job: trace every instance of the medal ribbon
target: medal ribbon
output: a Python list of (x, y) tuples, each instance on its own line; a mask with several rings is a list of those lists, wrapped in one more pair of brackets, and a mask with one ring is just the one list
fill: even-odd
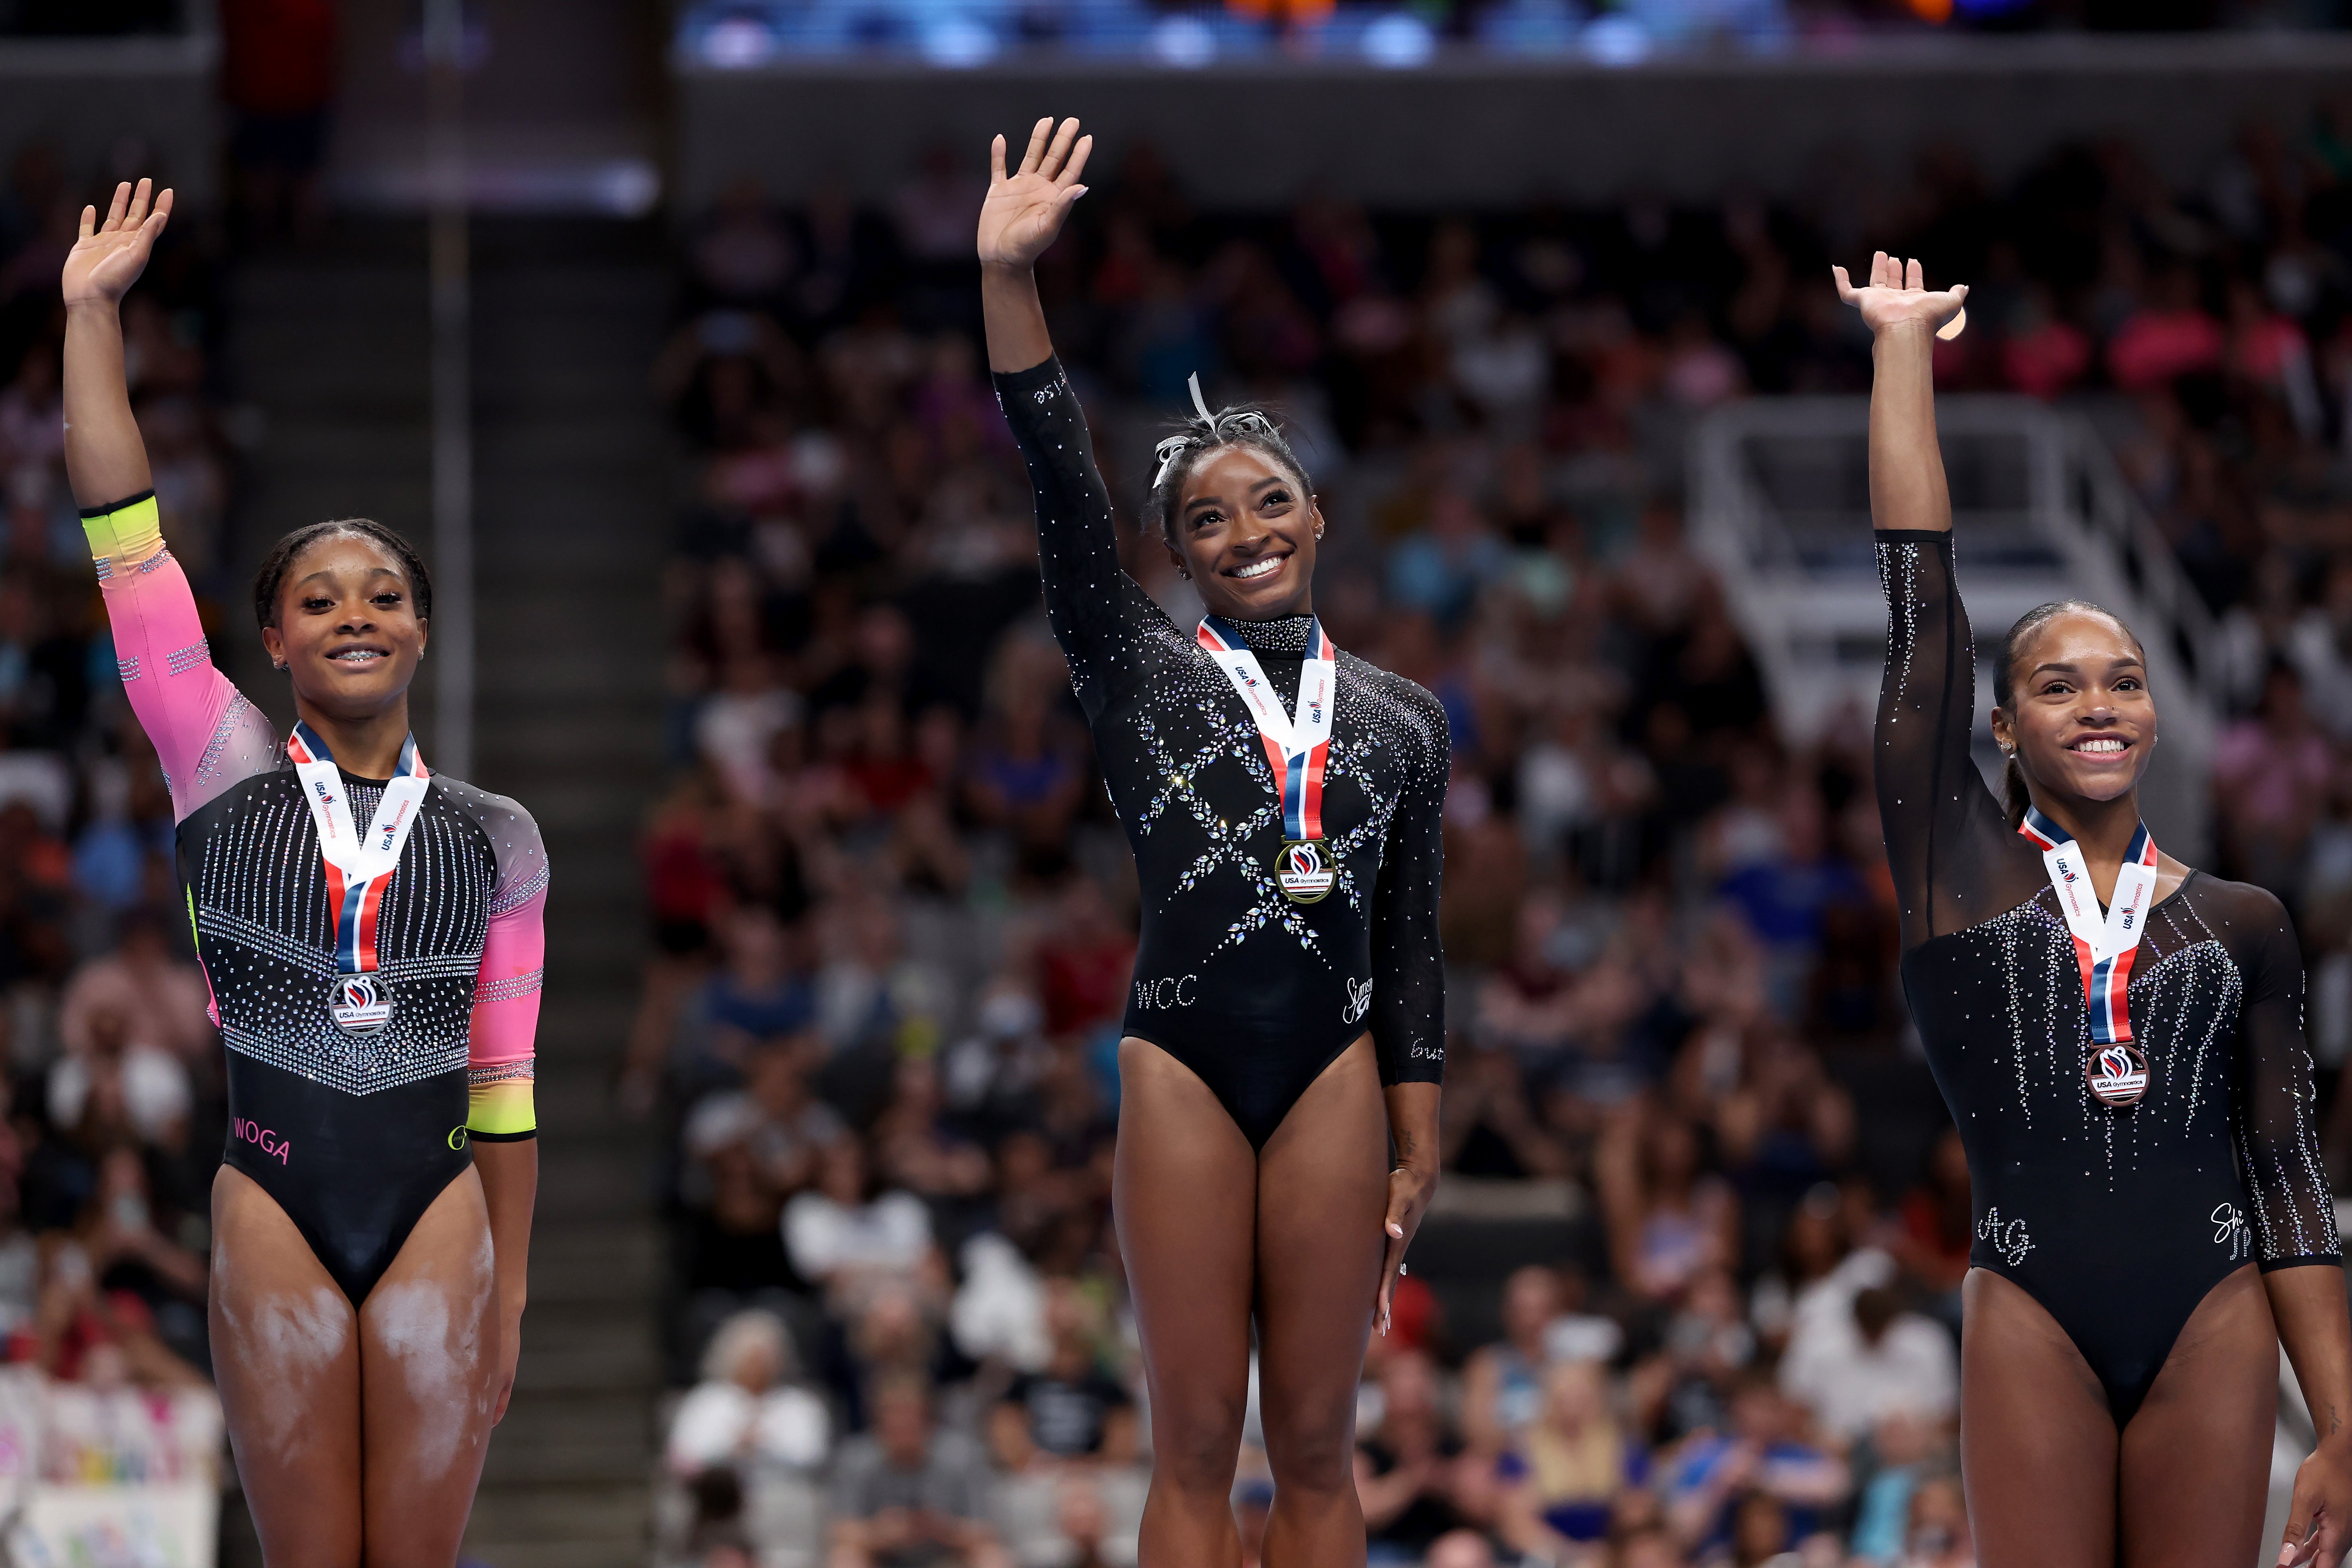
[(306, 724), (298, 721), (286, 745), (317, 828), (334, 922), (335, 953), (339, 973), (359, 973), (377, 970), (377, 921), (382, 899), (429, 787), (430, 773), (422, 762), (413, 734), (404, 739), (393, 780), (388, 782), (363, 839), (357, 835), (341, 774), (324, 742)]
[(1234, 628), (1216, 616), (1204, 616), (1196, 632), (1196, 641), (1222, 668), (1255, 720), (1279, 788), (1285, 837), (1293, 840), (1320, 840), (1322, 795), (1333, 718), (1337, 649), (1317, 618), (1311, 618), (1295, 713), (1285, 714), (1256, 658)]
[(2111, 905), (2101, 916), (2082, 850), (2073, 837), (2037, 809), (2029, 807), (2017, 831), (2039, 847), (2073, 939), (2085, 992), (2092, 1041), (2101, 1047), (2132, 1042), (2127, 1005), (2127, 983), (2158, 880), (2158, 849), (2144, 822), (2137, 825), (2117, 877)]

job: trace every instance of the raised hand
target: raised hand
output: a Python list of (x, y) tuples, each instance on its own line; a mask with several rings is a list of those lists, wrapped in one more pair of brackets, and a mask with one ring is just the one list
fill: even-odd
[(1860, 289), (1853, 286), (1844, 267), (1832, 268), (1842, 301), (1857, 308), (1874, 334), (1903, 323), (1921, 322), (1945, 339), (1956, 338), (1965, 327), (1964, 301), (1969, 290), (1966, 285), (1933, 291), (1925, 289), (1922, 264), (1914, 258), (1907, 265), (1882, 251), (1874, 254), (1869, 283)]
[(1000, 134), (992, 142), (992, 184), (979, 217), (977, 249), (982, 266), (1030, 268), (1058, 236), (1070, 209), (1088, 187), (1076, 183), (1091, 152), (1092, 136), (1079, 137), (1076, 119), (1064, 120), (1057, 132), (1050, 116), (1037, 121), (1017, 172), (1006, 174), (1006, 140)]
[(174, 195), (168, 187), (151, 200), (152, 182), (142, 177), (134, 188), (127, 182), (119, 184), (104, 223), (99, 223), (95, 207), (86, 205), (81, 216), (79, 237), (63, 268), (62, 287), (65, 304), (116, 303), (142, 273), (155, 241), (167, 225)]

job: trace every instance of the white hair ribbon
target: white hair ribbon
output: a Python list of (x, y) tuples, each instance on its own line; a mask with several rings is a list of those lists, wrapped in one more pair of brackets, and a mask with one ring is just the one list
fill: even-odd
[[(1171, 469), (1192, 451), (1214, 444), (1220, 432), (1220, 416), (1208, 409), (1196, 372), (1189, 375), (1187, 384), (1194, 408), (1205, 429), (1200, 433), (1186, 432), (1162, 438), (1154, 448), (1158, 466), (1151, 487), (1155, 489), (1165, 481)], [(1279, 435), (1272, 421), (1254, 410), (1227, 415), (1227, 422), (1232, 426), (1274, 435)]]
[(1157, 444), (1154, 454), (1159, 462), (1152, 487), (1155, 490), (1164, 482), (1172, 468), (1182, 458), (1192, 444), (1192, 437), (1188, 435), (1178, 435), (1164, 438)]

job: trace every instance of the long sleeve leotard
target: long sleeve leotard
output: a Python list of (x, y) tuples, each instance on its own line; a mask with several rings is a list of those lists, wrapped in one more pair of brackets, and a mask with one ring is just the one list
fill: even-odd
[[(179, 867), (226, 1058), (231, 1120), (226, 1160), (270, 1191), (354, 1303), (362, 1300), (433, 1197), (470, 1162), (469, 1142), (533, 1137), (532, 1064), (542, 967), (547, 859), (534, 821), (517, 803), (436, 773), (382, 900), (373, 930), (391, 1018), (375, 1033), (347, 1033), (329, 1013), (337, 972), (334, 927), (316, 828), (293, 767), (266, 719), (213, 664), (189, 584), (159, 535), (152, 494), (84, 514), (127, 696), (156, 752), (174, 802)], [(342, 775), (355, 821), (369, 822), (386, 781)]]
[(2268, 890), (2195, 873), (2151, 910), (2127, 990), (2132, 1034), (2147, 1058), (2150, 1084), (2137, 1106), (2112, 1109), (2089, 1093), (2084, 1075), (2094, 1049), (2076, 953), (2038, 849), (2017, 833), (1969, 758), (1976, 658), (1946, 531), (1879, 531), (1876, 552), (1891, 614), (1887, 661), (1875, 729), (1876, 785), (1903, 926), (1902, 980), (1931, 1066), (1968, 1150), (1975, 1215), (1972, 1263), (2011, 1278), (2048, 1308), (2102, 1379), (2118, 1420), (2127, 1419), (2161, 1368), (2181, 1325), (2212, 1285), (2251, 1258), (2264, 1270), (2340, 1260), (2333, 1202), (2318, 1155), (2313, 1067), (2303, 1036), (2304, 982), (2297, 944), (2284, 907)]
[[(1057, 360), (995, 378), (996, 388), (1034, 486), (1046, 608), (1139, 868), (1142, 926), (1125, 1032), (1160, 1046), (1200, 1075), (1257, 1147), (1322, 1068), (1369, 1029), (1385, 1083), (1441, 1080), (1444, 1058), (1444, 967), (1437, 930), (1443, 803), (1451, 758), (1444, 709), (1422, 687), (1340, 650), (1322, 818), (1339, 882), (1319, 904), (1292, 904), (1274, 881), (1275, 860), (1283, 840), (1277, 787), (1252, 717), (1189, 628), (1178, 627), (1118, 565), (1111, 505), (1092, 456), (1085, 416)], [(1238, 626), (1286, 707), (1296, 699), (1309, 616)]]

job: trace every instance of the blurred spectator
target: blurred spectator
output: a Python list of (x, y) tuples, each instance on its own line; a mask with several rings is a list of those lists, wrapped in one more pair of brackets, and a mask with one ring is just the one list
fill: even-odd
[[(1762, 1373), (1744, 1376), (1732, 1403), (1728, 1429), (1701, 1428), (1661, 1459), (1661, 1491), (1675, 1532), (1695, 1546), (1730, 1542), (1737, 1560), (1752, 1563), (1788, 1550), (1807, 1535), (1849, 1492), (1849, 1474), (1845, 1464), (1802, 1436), (1801, 1415)], [(1775, 1522), (1769, 1538), (1755, 1538), (1767, 1519)]]
[(1504, 1458), (1500, 1533), (1512, 1547), (1538, 1558), (1559, 1561), (1607, 1536), (1620, 1496), (1645, 1480), (1648, 1461), (1640, 1446), (1624, 1435), (1609, 1406), (1609, 1387), (1604, 1367), (1591, 1362), (1567, 1362), (1553, 1367), (1545, 1380), (1540, 1412)]
[(1124, 1387), (1104, 1369), (1097, 1342), (1099, 1315), (1072, 1280), (1054, 1280), (1047, 1289), (1045, 1325), (1053, 1348), (1044, 1368), (1015, 1377), (1005, 1397), (1024, 1411), (1034, 1443), (1045, 1453), (1059, 1458), (1090, 1458), (1101, 1451), (1113, 1415), (1133, 1405)]
[(1893, 1290), (1874, 1286), (1854, 1293), (1847, 1332), (1817, 1320), (1801, 1341), (1794, 1341), (1780, 1372), (1782, 1388), (1813, 1410), (1824, 1434), (1844, 1443), (1863, 1436), (1887, 1416), (1902, 1413), (1936, 1421), (1958, 1410), (1958, 1359), (1948, 1330), (1933, 1320), (1904, 1310)]
[(786, 1206), (782, 1221), (786, 1246), (795, 1270), (840, 1302), (856, 1301), (873, 1285), (926, 1275), (936, 1264), (929, 1215), (920, 1199), (907, 1192), (883, 1192), (861, 1141), (845, 1136), (827, 1144), (820, 1153), (815, 1186), (794, 1196)]
[(795, 1371), (793, 1352), (782, 1322), (771, 1313), (753, 1310), (739, 1313), (720, 1325), (704, 1355), (703, 1380), (688, 1395), (673, 1416), (666, 1450), (670, 1466), (687, 1477), (717, 1464), (737, 1468), (776, 1467), (806, 1472), (821, 1466), (829, 1452), (830, 1420), (822, 1400), (790, 1379)]
[(1596, 1161), (1618, 1277), (1640, 1293), (1664, 1300), (1676, 1297), (1704, 1271), (1730, 1265), (1738, 1258), (1738, 1202), (1727, 1184), (1703, 1172), (1697, 1131), (1686, 1122), (1665, 1115), (1620, 1117)]
[(79, 1021), (85, 1047), (59, 1059), (49, 1074), (47, 1105), (52, 1124), (88, 1151), (102, 1150), (124, 1139), (175, 1152), (184, 1145), (194, 1104), (188, 1072), (177, 1058), (154, 1046), (130, 1038), (124, 1017), (109, 1004), (89, 1009)]
[(1385, 1358), (1378, 1377), (1380, 1419), (1359, 1438), (1356, 1458), (1357, 1486), (1370, 1539), (1372, 1563), (1419, 1563), (1434, 1541), (1465, 1524), (1463, 1445), (1444, 1415), (1438, 1375), (1426, 1356), (1406, 1350)]
[(700, 1527), (731, 1522), (764, 1554), (763, 1561), (814, 1565), (822, 1560), (824, 1534), (822, 1479), (831, 1454), (832, 1421), (823, 1399), (796, 1380), (796, 1356), (782, 1321), (763, 1310), (741, 1311), (719, 1326), (703, 1357), (702, 1380), (686, 1395), (670, 1422), (664, 1455), (672, 1475), (691, 1484)]
[(1482, 1452), (1496, 1452), (1512, 1443), (1535, 1420), (1543, 1404), (1546, 1368), (1551, 1355), (1545, 1335), (1562, 1309), (1559, 1277), (1541, 1266), (1527, 1266), (1513, 1271), (1504, 1283), (1501, 1304), (1503, 1340), (1473, 1352), (1464, 1367), (1462, 1425), (1469, 1442)]
[(2214, 758), (2214, 784), (2224, 851), (2234, 874), (2292, 895), (2299, 892), (2302, 857), (2332, 782), (2334, 760), (2326, 739), (2309, 721), (2300, 676), (2284, 661), (2272, 665), (2254, 714), (2234, 724), (2221, 736)]
[(235, 114), (230, 151), (242, 216), (254, 233), (267, 237), (291, 225), (308, 226), (320, 217), (316, 183), (324, 151), (337, 80), (337, 9), (329, 0), (225, 0), (219, 15), (223, 47), (222, 89)]
[(986, 1469), (977, 1446), (960, 1435), (936, 1426), (929, 1392), (918, 1379), (898, 1376), (884, 1384), (876, 1394), (873, 1431), (849, 1439), (837, 1456), (831, 1485), (832, 1562), (839, 1568), (930, 1568), (933, 1564), (956, 1563), (967, 1568), (994, 1568), (1009, 1560), (988, 1521)]

